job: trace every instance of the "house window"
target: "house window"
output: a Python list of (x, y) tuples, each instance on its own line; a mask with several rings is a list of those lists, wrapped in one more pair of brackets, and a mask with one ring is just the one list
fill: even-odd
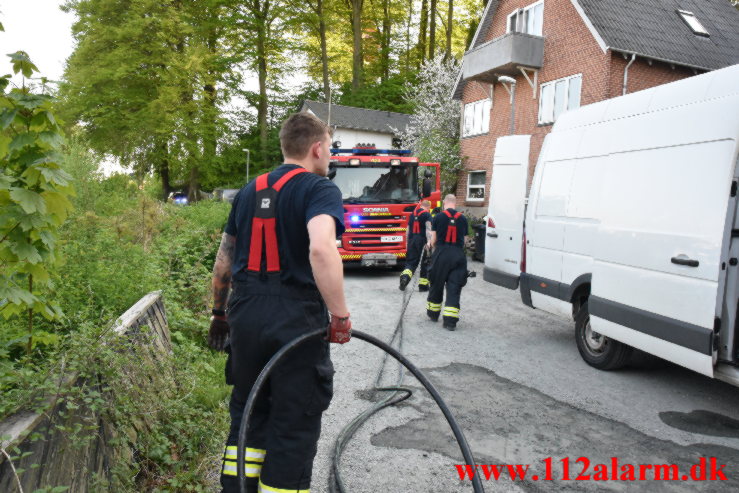
[(467, 200), (474, 201), (482, 201), (485, 197), (485, 193), (486, 171), (471, 171), (468, 173)]
[(524, 8), (517, 10), (508, 15), (507, 32), (517, 32), (535, 35), (542, 36), (543, 16), (543, 12), (544, 4), (542, 0)]
[(463, 118), (463, 123), (462, 136), (465, 137), (488, 133), (489, 127), (491, 104), (491, 99), (484, 99), (464, 105)]
[(553, 123), (563, 112), (579, 107), (581, 93), (582, 75), (580, 74), (545, 83), (541, 85), (540, 91), (538, 124), (544, 124)]
[(683, 10), (676, 10), (686, 24), (693, 30), (694, 34), (702, 36), (709, 37), (710, 35), (706, 29), (692, 12)]

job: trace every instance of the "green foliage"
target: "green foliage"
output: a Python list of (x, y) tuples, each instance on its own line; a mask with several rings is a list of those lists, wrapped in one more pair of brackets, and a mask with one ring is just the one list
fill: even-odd
[(69, 199), (74, 193), (70, 175), (61, 169), (63, 136), (53, 112), (53, 98), (47, 94), (35, 93), (25, 85), (25, 79), (38, 70), (25, 52), (17, 52), (10, 55), (14, 74), (23, 74), (24, 84), (5, 93), (10, 75), (0, 78), (0, 192), (0, 265), (2, 269), (0, 276), (0, 314), (6, 319), (28, 312), (28, 333), (15, 340), (25, 342), (29, 354), (33, 346), (33, 313), (39, 313), (50, 321), (63, 315), (58, 304), (51, 301), (45, 288), (50, 287), (49, 280), (59, 262), (57, 243), (57, 231), (73, 207)]
[[(104, 179), (96, 172), (98, 163), (76, 137), (67, 144), (64, 168), (77, 182), (78, 194), (74, 198), (75, 210), (59, 232), (59, 251), (65, 261), (51, 277), (56, 286), (56, 300), (67, 316), (59, 320), (40, 323), (34, 335), (34, 354), (40, 356), (30, 360), (22, 358), (24, 329), (12, 320), (0, 322), (0, 417), (20, 408), (45, 410), (43, 401), (50, 395), (84, 420), (78, 427), (61, 420), (52, 425), (65, 432), (76, 446), (84, 446), (100, 432), (95, 416), (102, 412), (116, 433), (112, 442), (123, 458), (115, 462), (113, 479), (98, 484), (100, 491), (210, 491), (218, 462), (227, 428), (228, 414), (225, 403), (229, 390), (223, 379), (224, 357), (205, 348), (205, 335), (209, 318), (211, 270), (230, 204), (218, 202), (202, 202), (185, 207), (159, 203), (150, 196), (150, 182), (139, 183), (122, 174)], [(112, 321), (149, 291), (162, 290), (173, 344), (173, 354), (153, 359), (146, 340), (123, 351), (110, 329)], [(58, 385), (61, 375), (78, 375), (74, 385)]]
[(341, 95), (337, 102), (339, 104), (363, 108), (397, 112), (400, 113), (412, 113), (414, 108), (414, 103), (406, 98), (405, 93), (405, 89), (406, 85), (412, 83), (415, 79), (415, 73), (412, 72), (406, 76), (396, 75), (389, 78), (376, 84), (366, 85), (356, 91), (352, 91), (350, 83), (345, 84), (342, 88)]

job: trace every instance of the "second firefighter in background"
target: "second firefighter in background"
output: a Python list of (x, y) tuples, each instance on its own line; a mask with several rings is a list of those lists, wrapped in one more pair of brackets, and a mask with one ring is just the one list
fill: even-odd
[(429, 271), (430, 290), (427, 299), (427, 315), (432, 321), (437, 321), (441, 312), (442, 301), (444, 300), (444, 288), (446, 285), (446, 298), (443, 311), (443, 326), (450, 330), (455, 330), (459, 319), (461, 291), (467, 280), (467, 260), (464, 251), (464, 240), (468, 230), (468, 222), (464, 215), (456, 210), (456, 197), (450, 194), (444, 197), (443, 211), (435, 215), (432, 224), (432, 230), (430, 243), (433, 250)]
[[(432, 218), (429, 211), (430, 205), (430, 200), (424, 199), (412, 213), (409, 218), (407, 234), (407, 250), (405, 271), (401, 272), (399, 290), (405, 290), (411, 279), (420, 261), (425, 248), (430, 244), (431, 234), (431, 224)], [(418, 285), (420, 291), (429, 291), (429, 281), (427, 271), (428, 262), (421, 262), (421, 270)], [(426, 255), (430, 254), (427, 248)]]

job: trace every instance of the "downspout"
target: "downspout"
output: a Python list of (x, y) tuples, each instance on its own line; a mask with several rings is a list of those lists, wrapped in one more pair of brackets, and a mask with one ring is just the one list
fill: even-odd
[(625, 68), (623, 82), (622, 95), (626, 95), (627, 93), (628, 72), (629, 68), (631, 65), (635, 60), (636, 55), (637, 54), (633, 53), (631, 59)]

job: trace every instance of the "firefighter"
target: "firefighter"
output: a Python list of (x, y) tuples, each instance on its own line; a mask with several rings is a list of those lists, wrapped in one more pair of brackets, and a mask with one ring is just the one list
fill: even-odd
[[(429, 210), (431, 204), (429, 200), (424, 199), (412, 213), (409, 218), (407, 233), (407, 250), (405, 270), (401, 273), (399, 290), (404, 291), (409, 283), (425, 249), (431, 238), (431, 217)], [(418, 287), (419, 291), (429, 291), (429, 281), (427, 277), (427, 262), (422, 262), (420, 276), (418, 283)]]
[(449, 194), (444, 199), (444, 210), (433, 218), (430, 246), (434, 249), (429, 270), (430, 289), (427, 299), (427, 315), (432, 321), (437, 321), (441, 312), (444, 288), (446, 285), (446, 299), (443, 312), (443, 326), (452, 331), (456, 329), (456, 325), (459, 319), (461, 291), (467, 280), (467, 261), (464, 251), (464, 238), (468, 230), (468, 224), (465, 216), (455, 210), (456, 204), (456, 196)]
[(277, 366), (257, 398), (247, 434), (245, 476), (249, 492), (309, 491), (322, 414), (332, 399), (334, 370), (329, 353), (329, 342), (345, 343), (351, 338), (351, 325), (343, 288), (343, 266), (334, 240), (343, 230), (343, 208), (340, 190), (327, 178), (331, 141), (329, 127), (308, 112), (289, 116), (282, 126), (280, 140), (285, 163), (270, 173), (264, 174), (241, 189), (234, 202), (217, 256), (213, 275), (214, 309), (208, 340), (213, 349), (222, 349), (227, 337), (230, 342), (230, 356), (227, 362), (227, 380), (234, 385), (230, 402), (231, 425), (222, 461), (221, 482), (225, 493), (238, 492), (238, 481), (236, 464), (238, 432), (248, 394), (263, 367), (280, 348), (300, 335), (327, 326), (327, 337), (310, 339), (295, 349)]

